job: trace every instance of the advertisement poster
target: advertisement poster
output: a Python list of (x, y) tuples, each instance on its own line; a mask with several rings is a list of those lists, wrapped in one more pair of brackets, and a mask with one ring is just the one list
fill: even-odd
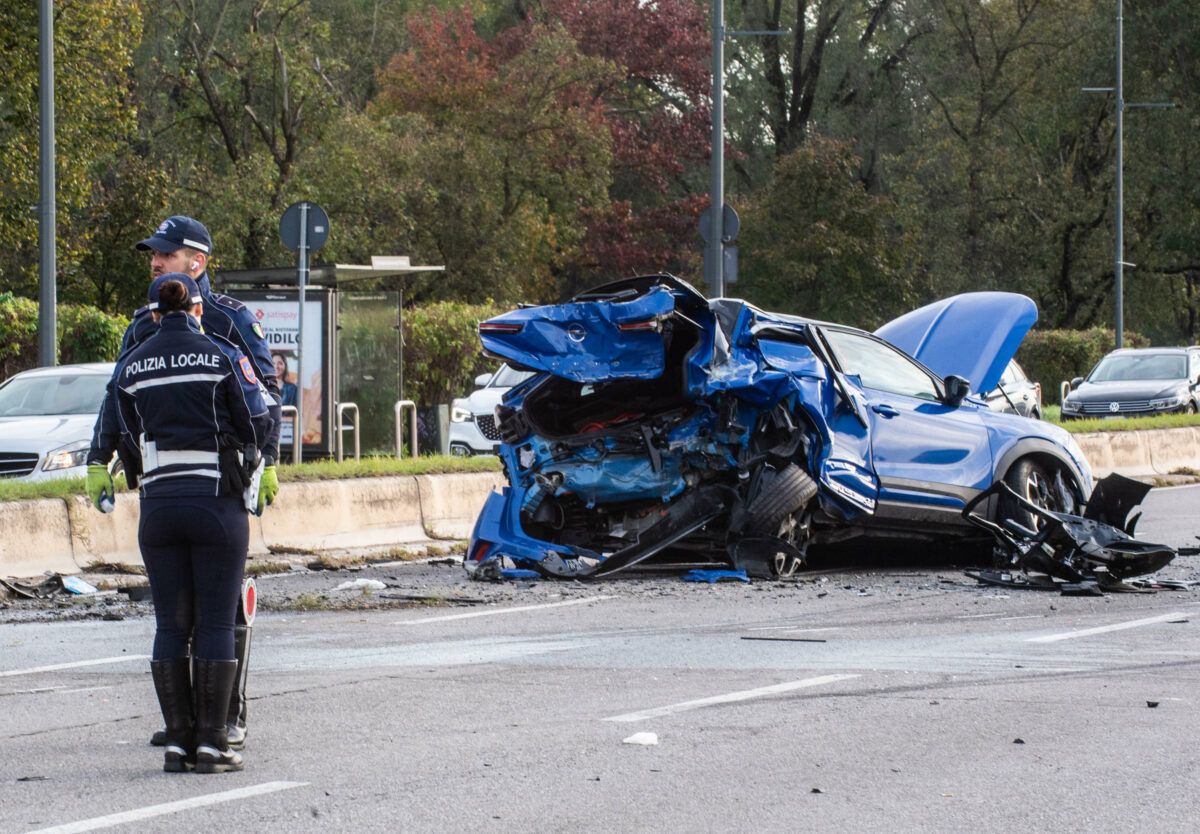
[[(322, 441), (323, 421), (322, 407), (324, 398), (322, 390), (324, 346), (323, 333), (322, 302), (305, 300), (306, 316), (304, 323), (303, 367), (303, 382), (298, 362), (299, 300), (281, 297), (244, 301), (263, 329), (281, 385), (283, 406), (297, 406), (297, 390), (302, 386), (302, 417), (303, 443), (320, 445)], [(293, 440), (293, 421), (287, 418), (285, 412), (280, 441), (281, 447), (291, 447)]]

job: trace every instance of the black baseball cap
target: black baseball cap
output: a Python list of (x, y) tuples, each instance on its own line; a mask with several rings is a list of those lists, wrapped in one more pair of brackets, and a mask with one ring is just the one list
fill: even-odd
[(211, 238), (205, 226), (193, 218), (178, 215), (170, 217), (163, 221), (152, 236), (135, 244), (135, 249), (142, 251), (153, 250), (163, 253), (172, 253), (185, 246), (199, 251), (207, 255), (211, 254)]

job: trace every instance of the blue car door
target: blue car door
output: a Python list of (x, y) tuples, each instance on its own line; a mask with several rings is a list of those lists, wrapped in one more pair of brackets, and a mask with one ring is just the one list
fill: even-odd
[(941, 384), (921, 365), (881, 340), (862, 333), (826, 327), (821, 330), (835, 352), (835, 358), (847, 379), (860, 385), (868, 417), (872, 465), (881, 485), (875, 516), (945, 523), (960, 523), (959, 511), (972, 496), (992, 483), (993, 459), (988, 433), (977, 407), (969, 403), (954, 407), (943, 402)]

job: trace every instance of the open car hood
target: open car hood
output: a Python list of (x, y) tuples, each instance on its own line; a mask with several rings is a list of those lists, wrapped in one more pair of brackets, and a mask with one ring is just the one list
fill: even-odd
[(969, 379), (971, 393), (982, 394), (994, 388), (1027, 332), (1037, 320), (1037, 307), (1031, 299), (1019, 294), (989, 291), (962, 294), (943, 299), (908, 313), (880, 327), (875, 334), (914, 357), (943, 378), (953, 374)]

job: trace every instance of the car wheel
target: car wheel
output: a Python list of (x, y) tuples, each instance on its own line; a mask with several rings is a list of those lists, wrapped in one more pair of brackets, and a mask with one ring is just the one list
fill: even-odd
[(1186, 414), (1193, 415), (1197, 413), (1197, 407), (1195, 401), (1189, 400), (1185, 410)]
[[(1077, 511), (1076, 498), (1079, 489), (1073, 477), (1065, 473), (1052, 474), (1046, 466), (1031, 458), (1023, 458), (1016, 463), (1005, 476), (1005, 482), (1020, 496), (1038, 507), (1055, 512), (1072, 514)], [(1013, 500), (1007, 499), (1000, 503), (999, 520), (1010, 518), (1028, 529), (1039, 530), (1041, 526), (1041, 519), (1033, 513)]]
[[(795, 464), (789, 464), (781, 470), (767, 468), (761, 473), (755, 496), (747, 505), (747, 515), (744, 531), (749, 536), (768, 536), (780, 539), (790, 545), (803, 556), (806, 550), (811, 529), (811, 515), (809, 505), (817, 490), (817, 485), (805, 471)], [(791, 577), (801, 565), (801, 560), (783, 553), (776, 556), (773, 573), (781, 578)]]

